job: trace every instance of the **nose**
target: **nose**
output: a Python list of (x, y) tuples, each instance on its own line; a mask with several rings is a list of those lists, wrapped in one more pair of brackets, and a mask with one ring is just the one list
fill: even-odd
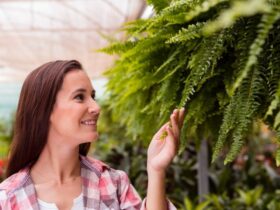
[(88, 112), (92, 114), (97, 114), (97, 116), (100, 112), (100, 107), (96, 101), (92, 99), (90, 103), (88, 108)]

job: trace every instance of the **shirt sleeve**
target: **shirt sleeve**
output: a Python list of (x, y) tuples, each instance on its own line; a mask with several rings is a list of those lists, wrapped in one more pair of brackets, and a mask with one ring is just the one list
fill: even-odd
[(0, 210), (8, 210), (12, 209), (9, 202), (8, 201), (7, 195), (6, 194), (4, 190), (0, 190)]
[[(123, 210), (146, 210), (146, 198), (142, 201), (139, 195), (135, 189), (131, 184), (129, 179), (126, 173), (122, 171), (119, 171), (121, 175), (119, 197), (120, 195), (120, 209)], [(168, 200), (168, 209), (171, 210), (177, 210), (175, 206)]]

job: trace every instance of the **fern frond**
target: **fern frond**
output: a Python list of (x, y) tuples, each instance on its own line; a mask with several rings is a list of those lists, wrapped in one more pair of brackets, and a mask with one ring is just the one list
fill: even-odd
[(155, 24), (159, 24), (166, 21), (169, 23), (174, 23), (172, 24), (178, 23), (176, 24), (181, 24), (186, 22), (185, 17), (189, 11), (195, 7), (196, 6), (201, 4), (202, 0), (187, 0), (189, 1), (184, 0), (180, 0), (178, 1), (174, 1), (167, 7), (163, 10), (162, 10), (160, 14), (154, 18)]
[(163, 81), (157, 95), (156, 99), (160, 102), (156, 107), (160, 106), (159, 116), (161, 120), (160, 122), (161, 124), (166, 121), (169, 117), (170, 113), (170, 110), (178, 104), (178, 91), (180, 90), (181, 78), (182, 73), (182, 69), (175, 71), (175, 74)]
[(201, 37), (202, 33), (202, 29), (206, 23), (200, 22), (196, 24), (192, 24), (187, 27), (189, 28), (183, 28), (174, 36), (169, 39), (166, 43), (170, 44), (173, 43), (179, 43), (184, 42)]
[(166, 40), (170, 38), (170, 35), (165, 33), (160, 33), (154, 36), (147, 37), (137, 41), (137, 45), (136, 45), (130, 50), (125, 52), (122, 57), (123, 59), (135, 57), (133, 56), (137, 57), (135, 58), (139, 57), (139, 52), (143, 53), (144, 54), (155, 51), (159, 51), (161, 49), (166, 47), (165, 42)]
[(266, 113), (265, 118), (269, 117), (267, 116), (272, 116), (274, 111), (277, 109), (279, 109), (280, 99), (277, 97), (275, 97), (275, 98), (270, 104)]
[(142, 31), (143, 33), (149, 26), (152, 22), (151, 19), (137, 19), (137, 20), (130, 22), (125, 23), (122, 30), (126, 32), (129, 35), (133, 37), (138, 37), (142, 35)]
[(218, 18), (206, 25), (203, 31), (206, 35), (209, 35), (219, 30), (219, 29), (226, 28), (231, 26), (241, 17), (253, 16), (254, 15), (258, 13), (267, 12), (270, 10), (270, 6), (266, 2), (266, 0), (250, 0), (246, 1), (233, 1), (233, 5), (228, 9), (222, 12), (221, 13)]
[(158, 81), (159, 83), (167, 79), (180, 69), (185, 67), (188, 61), (188, 57), (185, 56), (182, 58), (181, 54), (180, 57), (178, 64), (176, 65), (173, 64), (173, 67), (171, 68), (167, 71), (166, 72), (163, 78), (159, 77), (159, 81)]
[(280, 165), (280, 150), (279, 145), (276, 151), (276, 158), (275, 156), (276, 162), (276, 166), (279, 167)]
[(127, 51), (131, 49), (135, 46), (137, 42), (129, 41), (123, 43), (121, 42), (117, 42), (99, 50), (97, 51), (102, 52), (112, 55), (113, 54), (119, 54)]
[(179, 106), (181, 107), (185, 105), (190, 98), (196, 91), (197, 87), (202, 85), (204, 81), (204, 77), (214, 74), (213, 70), (214, 70), (219, 59), (226, 49), (224, 47), (224, 43), (227, 37), (226, 32), (220, 32), (216, 38), (216, 36), (210, 37), (204, 40), (200, 46), (198, 51), (193, 54), (189, 62), (188, 67), (192, 70), (186, 79), (181, 101)]
[(212, 162), (213, 162), (218, 158), (219, 154), (224, 146), (227, 138), (232, 130), (236, 127), (237, 123), (237, 119), (236, 121), (237, 116), (233, 113), (239, 108), (236, 100), (231, 100), (229, 104), (226, 108), (223, 119), (223, 121), (220, 128), (219, 135), (218, 139), (215, 144), (212, 156)]
[(153, 6), (156, 12), (158, 13), (163, 9), (169, 5), (170, 1), (168, 0), (147, 0), (147, 3)]
[(190, 137), (194, 138), (198, 138), (199, 134), (198, 129), (199, 126), (206, 122), (207, 119), (215, 115), (216, 114), (214, 114), (217, 103), (216, 92), (218, 92), (220, 87), (220, 85), (213, 77), (212, 81), (210, 78), (209, 80), (194, 97), (187, 105), (188, 113), (185, 118), (186, 123), (188, 127), (186, 131)]
[(168, 58), (163, 64), (159, 66), (154, 73), (154, 75), (161, 73), (161, 70), (165, 68), (173, 62), (174, 62), (176, 57), (182, 52), (181, 49), (183, 49), (179, 47), (177, 48), (172, 52), (171, 53), (169, 57), (168, 55)]
[(230, 147), (230, 150), (227, 155), (225, 160), (225, 164), (232, 161), (240, 151), (240, 150), (244, 143), (244, 138), (246, 133), (250, 128), (254, 117), (258, 111), (262, 102), (262, 97), (264, 93), (264, 78), (259, 76), (263, 73), (259, 66), (255, 66), (248, 76), (243, 82), (238, 90), (231, 99), (229, 104), (226, 109), (221, 127), (220, 126), (219, 136), (214, 148), (213, 156), (212, 157), (212, 161), (216, 160), (224, 145), (227, 138), (232, 137), (232, 143)]
[(274, 129), (275, 127), (276, 129), (275, 125), (279, 124), (275, 122), (276, 118), (275, 120), (275, 113), (280, 110), (280, 83), (278, 79), (278, 86), (276, 93), (272, 96), (274, 96), (273, 100), (271, 100), (270, 104), (266, 112), (264, 117), (267, 121), (269, 117), (273, 117), (274, 119), (272, 123), (271, 121), (271, 123)]
[(232, 133), (233, 141), (225, 160), (225, 164), (231, 162), (236, 156), (240, 151), (244, 143), (244, 137), (253, 121), (253, 119), (259, 109), (262, 102), (262, 96), (264, 93), (263, 87), (264, 81), (262, 77), (260, 77), (261, 72), (261, 68), (259, 66), (255, 66), (251, 74), (247, 75), (250, 76), (243, 82), (242, 86), (237, 94), (238, 98), (234, 97), (233, 100), (236, 100), (238, 104), (238, 109), (234, 113), (236, 116), (237, 123)]
[(256, 37), (256, 29), (257, 25), (259, 22), (259, 18), (255, 17), (257, 18), (251, 19), (247, 19), (243, 18), (238, 21), (233, 27), (232, 29), (233, 33), (238, 30), (241, 35), (242, 33), (242, 36), (238, 36), (234, 42), (235, 43), (236, 43), (234, 47), (234, 58), (232, 66), (234, 70), (235, 71), (229, 71), (229, 73), (225, 74), (225, 79), (224, 81), (227, 94), (231, 97), (233, 96), (232, 89), (232, 85), (240, 73), (244, 69), (246, 65), (250, 47)]
[(274, 124), (274, 126), (273, 124), (274, 129), (278, 130), (280, 126), (280, 112), (278, 112), (275, 117)]
[[(274, 40), (271, 44), (268, 51), (269, 53), (268, 57), (269, 61), (268, 68), (268, 74), (266, 75), (268, 88), (268, 92), (270, 101), (273, 101), (275, 96), (279, 95), (280, 91), (278, 88), (279, 88), (280, 74), (279, 65), (280, 67), (280, 58), (279, 60), (280, 54), (280, 44), (280, 37), (278, 34), (277, 30), (275, 31), (277, 32), (270, 35), (276, 38)], [(279, 30), (280, 30), (280, 26), (278, 25)], [(279, 92), (277, 95), (276, 92), (279, 91)], [(266, 114), (266, 116), (269, 115), (271, 114)]]
[(228, 0), (207, 0), (209, 1), (204, 1), (202, 4), (198, 5), (185, 16), (185, 20), (188, 21), (189, 21), (198, 16), (202, 13), (205, 13), (206, 12), (217, 5), (221, 3), (228, 2)]
[(231, 91), (233, 93), (240, 85), (242, 81), (247, 75), (253, 65), (256, 64), (257, 60), (257, 56), (261, 53), (262, 49), (262, 45), (264, 44), (265, 40), (267, 37), (270, 30), (273, 26), (274, 23), (279, 19), (280, 15), (279, 11), (278, 10), (274, 10), (271, 12), (263, 15), (260, 23), (258, 26), (259, 30), (258, 31), (258, 35), (254, 42), (253, 43), (250, 48), (249, 56), (245, 67), (241, 74), (236, 80), (233, 85), (233, 87)]

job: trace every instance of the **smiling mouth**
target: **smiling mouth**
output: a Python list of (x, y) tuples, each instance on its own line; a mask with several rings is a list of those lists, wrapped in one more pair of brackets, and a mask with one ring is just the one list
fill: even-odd
[(87, 125), (96, 125), (96, 121), (94, 120), (84, 120), (80, 122), (82, 123), (80, 124)]

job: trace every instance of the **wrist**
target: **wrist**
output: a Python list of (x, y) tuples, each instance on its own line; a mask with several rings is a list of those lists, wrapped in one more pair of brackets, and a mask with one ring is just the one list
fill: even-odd
[(147, 172), (149, 177), (152, 177), (150, 176), (160, 178), (165, 178), (166, 173), (165, 169), (156, 169), (151, 166), (148, 164), (147, 167)]

